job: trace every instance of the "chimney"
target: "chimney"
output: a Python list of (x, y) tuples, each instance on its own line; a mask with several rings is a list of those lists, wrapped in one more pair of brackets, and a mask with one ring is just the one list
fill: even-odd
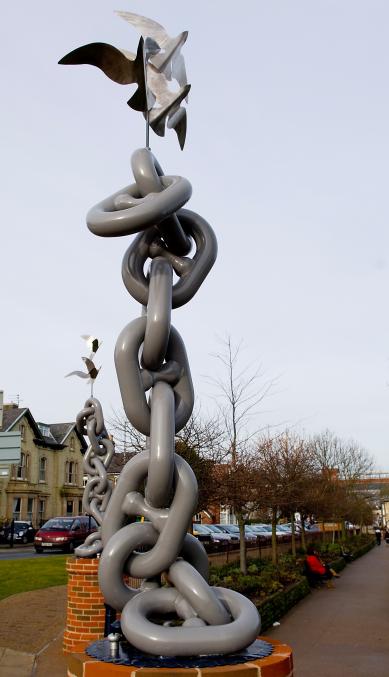
[(1, 389), (0, 392), (0, 429), (2, 428), (3, 422), (3, 405), (4, 393)]

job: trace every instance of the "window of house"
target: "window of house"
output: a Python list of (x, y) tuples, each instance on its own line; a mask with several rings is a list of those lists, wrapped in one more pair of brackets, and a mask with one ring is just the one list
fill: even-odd
[(29, 497), (27, 500), (27, 521), (32, 522), (33, 520), (34, 499), (35, 498)]
[(17, 479), (23, 479), (23, 480), (27, 479), (28, 473), (29, 455), (23, 452), (21, 452), (21, 458), (20, 463), (17, 467)]
[(221, 507), (220, 510), (220, 523), (222, 524), (226, 524), (235, 523), (236, 521), (234, 514), (232, 513), (228, 507)]
[(21, 516), (21, 498), (16, 496), (13, 500), (13, 519), (18, 520), (20, 520)]
[(44, 482), (46, 481), (47, 460), (45, 457), (41, 457), (39, 463), (39, 481)]
[(78, 484), (78, 464), (76, 461), (75, 465), (74, 476), (74, 483), (77, 484)]
[(75, 463), (72, 461), (67, 461), (65, 465), (65, 482), (68, 484), (74, 484), (75, 480)]
[(25, 425), (23, 424), (20, 425), (21, 441), (25, 441)]
[(82, 514), (83, 510), (82, 501), (83, 500), (79, 499), (78, 504), (78, 514)]
[(72, 500), (68, 500), (66, 503), (66, 514), (71, 516), (72, 514), (73, 516), (73, 502)]
[(45, 500), (43, 499), (39, 499), (38, 508), (38, 514), (39, 526), (40, 526), (44, 523), (45, 519), (44, 520), (45, 512)]
[(49, 437), (51, 436), (51, 432), (49, 426), (46, 425), (41, 423), (38, 423), (38, 426), (41, 433), (44, 437)]
[(75, 450), (74, 437), (72, 436), (70, 440), (70, 451), (74, 451)]

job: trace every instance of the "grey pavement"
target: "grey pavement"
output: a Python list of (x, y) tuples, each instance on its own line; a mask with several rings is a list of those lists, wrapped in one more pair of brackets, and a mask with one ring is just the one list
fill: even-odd
[(35, 656), (33, 654), (22, 652), (7, 648), (0, 648), (0, 677), (31, 677), (35, 661)]
[(322, 588), (314, 591), (281, 619), (281, 625), (268, 631), (266, 635), (285, 642), (293, 648), (295, 668), (295, 677), (369, 677), (389, 677), (389, 546), (383, 543), (364, 556), (347, 566), (340, 578), (335, 581), (335, 589)]

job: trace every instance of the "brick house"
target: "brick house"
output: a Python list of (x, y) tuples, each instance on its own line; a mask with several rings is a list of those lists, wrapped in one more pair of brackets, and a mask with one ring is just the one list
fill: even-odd
[(66, 515), (76, 515), (82, 513), (83, 477), (83, 455), (87, 447), (84, 437), (77, 432), (74, 422), (49, 424), (36, 421), (28, 408), (21, 408), (12, 403), (0, 407), (0, 519), (13, 519), (32, 521), (33, 526), (38, 526), (51, 517)]

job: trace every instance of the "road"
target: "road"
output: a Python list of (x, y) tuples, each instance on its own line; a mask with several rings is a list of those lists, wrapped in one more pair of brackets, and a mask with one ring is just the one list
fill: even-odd
[(63, 554), (59, 551), (54, 551), (37, 554), (32, 546), (28, 547), (17, 547), (4, 549), (0, 549), (0, 560), (9, 560), (30, 558), (34, 558), (49, 557), (56, 554)]

